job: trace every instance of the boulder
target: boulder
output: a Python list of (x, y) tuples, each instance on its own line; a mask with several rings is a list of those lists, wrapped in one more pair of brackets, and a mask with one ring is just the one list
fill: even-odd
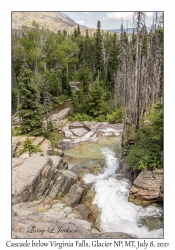
[(78, 128), (70, 129), (72, 133), (76, 136), (81, 137), (85, 135), (85, 134), (89, 132), (83, 127), (82, 128)]
[(163, 171), (161, 170), (156, 170), (152, 171), (142, 171), (135, 180), (132, 187), (131, 186), (129, 197), (129, 201), (130, 201), (138, 205), (146, 206), (147, 205), (154, 202), (159, 201), (163, 201), (162, 187), (163, 179)]

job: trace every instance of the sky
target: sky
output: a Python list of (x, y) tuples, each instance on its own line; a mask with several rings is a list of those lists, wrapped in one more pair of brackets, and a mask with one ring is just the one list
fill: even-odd
[[(133, 13), (135, 12), (62, 12), (65, 13), (67, 15), (77, 23), (81, 25), (83, 25), (89, 28), (93, 28), (96, 29), (98, 19), (101, 23), (101, 28), (105, 30), (115, 29), (119, 29), (121, 25), (121, 20), (123, 17), (123, 22), (124, 28), (127, 28), (127, 19), (128, 21), (128, 28), (132, 28), (133, 18)], [(153, 17), (153, 12), (146, 12), (146, 20), (145, 18), (146, 26), (149, 27), (150, 27), (152, 23)]]

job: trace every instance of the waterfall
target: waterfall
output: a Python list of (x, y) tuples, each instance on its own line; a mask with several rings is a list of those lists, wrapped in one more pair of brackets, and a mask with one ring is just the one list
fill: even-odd
[(130, 183), (124, 176), (120, 174), (116, 174), (116, 170), (117, 170), (119, 166), (119, 162), (114, 152), (107, 148), (102, 148), (101, 151), (102, 155), (105, 157), (106, 163), (104, 168), (102, 172), (97, 176), (90, 174), (86, 174), (84, 177), (84, 181), (87, 183), (93, 183), (93, 188), (96, 193), (95, 198), (92, 204), (96, 204), (100, 211), (100, 226), (102, 231), (107, 232), (113, 232), (117, 231), (136, 235), (140, 238), (163, 238), (163, 229), (160, 229), (149, 231), (149, 229), (139, 223), (140, 219), (146, 216), (162, 216), (162, 208), (151, 205), (144, 207), (128, 202)]

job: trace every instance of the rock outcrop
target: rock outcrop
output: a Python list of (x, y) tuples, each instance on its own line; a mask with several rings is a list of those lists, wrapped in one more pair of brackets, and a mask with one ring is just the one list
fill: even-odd
[(68, 193), (69, 190), (72, 184), (76, 183), (78, 177), (72, 172), (67, 170), (68, 166), (61, 157), (52, 156), (52, 157), (36, 156), (34, 157), (30, 157), (26, 159), (17, 159), (13, 158), (12, 161), (12, 204), (23, 202), (31, 201), (35, 199), (45, 199), (50, 200), (56, 197), (59, 197), (64, 194)]
[(138, 205), (146, 206), (147, 205), (154, 202), (159, 201), (163, 201), (163, 187), (162, 189), (163, 183), (163, 171), (161, 170), (155, 170), (153, 171), (142, 171), (135, 180), (132, 187), (131, 186), (129, 197), (129, 201), (130, 201)]

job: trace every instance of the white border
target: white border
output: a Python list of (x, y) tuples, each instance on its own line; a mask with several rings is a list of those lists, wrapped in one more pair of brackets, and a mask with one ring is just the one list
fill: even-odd
[(114, 1), (110, 0), (106, 1), (96, 1), (92, 0), (84, 1), (65, 1), (52, 0), (46, 1), (32, 0), (28, 1), (20, 0), (7, 0), (0, 3), (1, 10), (0, 21), (1, 31), (0, 46), (0, 75), (1, 81), (0, 102), (1, 128), (0, 126), (1, 159), (1, 173), (0, 190), (1, 194), (0, 219), (0, 246), (4, 247), (6, 241), (11, 239), (11, 101), (10, 103), (11, 95), (11, 11), (137, 11), (141, 10), (146, 11), (164, 11), (165, 21), (165, 48), (164, 52), (165, 68), (165, 89), (164, 93), (165, 101), (165, 107), (164, 126), (165, 130), (164, 135), (165, 157), (164, 156), (165, 182), (165, 200), (164, 204), (165, 212), (165, 219), (164, 240), (153, 240), (156, 242), (167, 242), (170, 244), (169, 249), (175, 249), (174, 231), (175, 227), (174, 196), (175, 175), (174, 172), (175, 167), (174, 162), (175, 146), (174, 134), (175, 114), (174, 107), (175, 92), (174, 94), (175, 86), (174, 74), (175, 69), (174, 62), (174, 9), (173, 1), (161, 1), (153, 0), (141, 1), (137, 0)]

